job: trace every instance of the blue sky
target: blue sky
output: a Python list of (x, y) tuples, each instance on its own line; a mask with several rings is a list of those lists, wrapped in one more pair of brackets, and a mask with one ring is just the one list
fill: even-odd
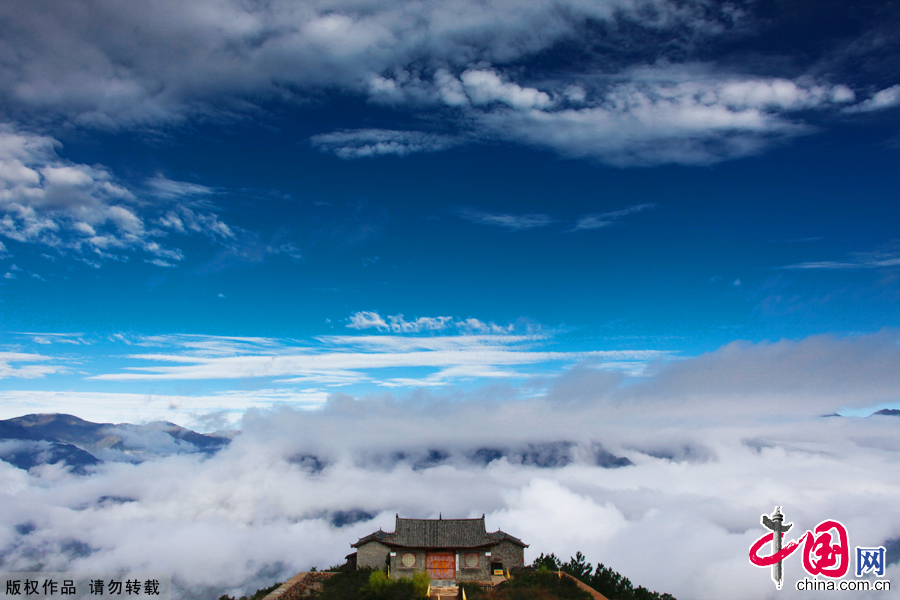
[[(136, 9), (99, 1), (4, 7), (0, 95), (0, 380), (4, 416), (57, 410), (107, 420), (162, 418), (195, 426), (204, 414), (224, 410), (233, 422), (244, 408), (282, 403), (317, 407), (332, 393), (407, 395), (422, 387), (447, 396), (503, 386), (506, 393), (522, 398), (546, 393), (548, 381), (581, 363), (639, 380), (655, 365), (713, 353), (733, 342), (764, 344), (825, 336), (834, 342), (879, 334), (896, 340), (900, 305), (900, 168), (900, 75), (895, 34), (899, 14), (887, 3), (678, 2), (627, 0), (594, 3), (356, 2), (253, 3), (157, 1)], [(898, 401), (891, 389), (868, 399), (864, 410)]]

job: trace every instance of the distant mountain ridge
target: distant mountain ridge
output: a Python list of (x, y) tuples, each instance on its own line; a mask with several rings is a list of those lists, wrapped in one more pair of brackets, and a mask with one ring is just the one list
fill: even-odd
[(893, 416), (900, 416), (900, 410), (894, 409), (882, 409), (877, 411), (872, 415)]
[[(495, 461), (503, 459), (513, 464), (546, 469), (561, 468), (574, 463), (597, 466), (610, 469), (632, 466), (633, 462), (629, 458), (612, 454), (597, 442), (578, 443), (570, 441), (541, 441), (470, 447), (457, 447), (398, 448), (391, 451), (372, 451), (356, 456), (357, 464), (375, 469), (391, 469), (400, 464), (405, 464), (417, 471), (452, 464), (486, 467)], [(332, 463), (328, 455), (322, 455), (312, 452), (301, 452), (288, 457), (287, 461), (313, 473), (321, 472)]]
[(211, 454), (226, 446), (231, 440), (217, 435), (201, 434), (168, 422), (159, 421), (142, 425), (102, 423), (93, 423), (68, 414), (31, 414), (0, 421), (0, 459), (25, 470), (44, 464), (62, 463), (74, 473), (85, 474), (86, 468), (105, 462), (136, 462), (168, 455), (199, 452)]

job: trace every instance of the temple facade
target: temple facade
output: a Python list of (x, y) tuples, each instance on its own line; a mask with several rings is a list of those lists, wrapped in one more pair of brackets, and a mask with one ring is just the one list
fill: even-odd
[(377, 531), (362, 538), (350, 545), (357, 551), (347, 557), (353, 567), (387, 568), (391, 578), (410, 577), (417, 571), (427, 571), (432, 580), (490, 582), (492, 576), (502, 575), (507, 569), (524, 566), (524, 549), (528, 546), (519, 539), (502, 531), (487, 532), (484, 517), (473, 519), (405, 519), (397, 515), (394, 532)]

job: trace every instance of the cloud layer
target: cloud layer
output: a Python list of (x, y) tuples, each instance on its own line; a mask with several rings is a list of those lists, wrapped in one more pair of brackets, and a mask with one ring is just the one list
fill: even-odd
[[(800, 342), (727, 346), (714, 353), (665, 365), (639, 382), (622, 387), (622, 376), (586, 365), (552, 381), (547, 395), (529, 399), (498, 389), (446, 397), (420, 392), (402, 397), (332, 395), (320, 411), (249, 411), (243, 418), (243, 434), (213, 457), (171, 456), (140, 464), (108, 464), (90, 476), (68, 475), (56, 467), (36, 468), (29, 474), (2, 463), (0, 539), (5, 569), (28, 569), (38, 560), (48, 569), (82, 571), (134, 568), (171, 573), (180, 598), (207, 597), (214, 593), (244, 593), (314, 565), (323, 567), (342, 562), (351, 542), (379, 527), (391, 530), (394, 514), (417, 517), (486, 515), (488, 526), (513, 533), (531, 544), (526, 559), (551, 551), (567, 558), (578, 550), (650, 588), (696, 599), (794, 597), (790, 586), (776, 593), (767, 570), (751, 566), (747, 557), (750, 545), (764, 533), (758, 518), (780, 504), (801, 532), (828, 518), (840, 520), (849, 530), (852, 544), (875, 546), (900, 537), (900, 524), (893, 506), (900, 491), (890, 474), (900, 454), (896, 417), (822, 417), (849, 398), (870, 401), (898, 397), (896, 335), (884, 334), (855, 339), (814, 338)], [(598, 448), (634, 463), (614, 469), (597, 461)], [(799, 560), (789, 560), (785, 570), (789, 584), (802, 576)], [(353, 510), (374, 519), (338, 527)], [(898, 577), (896, 562), (887, 577)]]
[[(266, 115), (273, 104), (296, 111), (340, 97), (363, 99), (379, 111), (378, 125), (353, 113), (301, 142), (345, 160), (439, 152), (465, 144), (522, 144), (569, 157), (622, 166), (666, 164), (705, 165), (754, 154), (838, 120), (859, 119), (897, 107), (900, 87), (873, 72), (886, 52), (876, 33), (891, 20), (860, 7), (861, 33), (832, 46), (824, 43), (810, 58), (758, 60), (749, 52), (716, 53), (716, 49), (764, 43), (766, 31), (791, 16), (761, 17), (753, 4), (655, 0), (612, 0), (602, 3), (450, 0), (397, 3), (336, 1), (247, 3), (231, 0), (163, 1), (128, 10), (109, 0), (75, 0), (62, 9), (46, 0), (0, 7), (0, 20), (10, 24), (0, 40), (0, 234), (11, 240), (71, 252), (93, 265), (138, 253), (147, 263), (170, 268), (184, 261), (184, 250), (166, 236), (199, 233), (225, 247), (209, 271), (281, 254), (300, 261), (303, 253), (292, 243), (266, 243), (220, 218), (211, 203), (217, 189), (155, 175), (138, 185), (126, 183), (108, 167), (70, 162), (60, 155), (59, 134), (97, 130), (159, 132), (182, 125), (240, 120)], [(543, 213), (518, 215), (469, 210), (462, 217), (512, 230), (534, 229), (554, 222)], [(607, 222), (595, 214), (577, 223), (576, 231), (601, 227)], [(856, 66), (865, 59), (872, 72), (865, 81)]]
[[(235, 118), (270, 100), (305, 100), (334, 89), (412, 114), (431, 111), (431, 120), (458, 134), (388, 129), (353, 129), (315, 135), (313, 146), (344, 158), (431, 152), (454, 146), (463, 139), (500, 140), (544, 147), (568, 156), (588, 157), (619, 165), (668, 163), (705, 164), (756, 153), (775, 141), (809, 132), (799, 112), (871, 112), (897, 106), (897, 85), (874, 90), (868, 81), (863, 100), (840, 78), (852, 73), (850, 51), (831, 49), (819, 62), (788, 74), (771, 73), (739, 56), (719, 64), (703, 51), (706, 46), (750, 39), (772, 24), (754, 14), (754, 7), (698, 1), (616, 0), (601, 3), (450, 0), (395, 3), (378, 0), (361, 5), (344, 1), (243, 3), (232, 0), (163, 1), (135, 9), (102, 0), (80, 0), (61, 10), (37, 1), (3, 8), (3, 18), (17, 25), (3, 37), (0, 94), (9, 119), (33, 124), (53, 115), (92, 128), (150, 127), (192, 119)], [(541, 68), (522, 69), (536, 59)], [(562, 48), (578, 49), (573, 59)]]
[[(273, 2), (262, 5), (248, 5), (230, 0), (200, 0), (192, 3), (160, 2), (133, 11), (103, 0), (82, 0), (63, 12), (38, 2), (4, 9), (4, 18), (19, 25), (4, 37), (5, 55), (2, 92), (7, 102), (24, 110), (63, 110), (84, 123), (115, 125), (177, 119), (198, 108), (193, 103), (210, 101), (213, 96), (260, 92), (273, 94), (333, 85), (357, 90), (371, 87), (375, 94), (390, 95), (400, 79), (417, 77), (406, 69), (414, 62), (425, 60), (432, 68), (440, 64), (456, 70), (479, 61), (508, 62), (543, 51), (562, 39), (575, 37), (585, 20), (641, 19), (651, 27), (685, 26), (699, 35), (715, 32), (717, 25), (703, 15), (703, 7), (636, 0), (620, 0), (599, 4), (572, 2), (552, 6), (521, 2), (476, 2), (469, 0), (396, 4), (376, 1), (363, 6), (350, 2)], [(547, 104), (550, 98), (503, 82), (488, 70), (472, 70), (463, 79), (480, 103), (498, 99), (520, 107)], [(732, 20), (735, 13), (708, 16)]]
[[(348, 319), (348, 329), (377, 330), (375, 334), (322, 336), (309, 343), (281, 339), (175, 335), (126, 338), (125, 355), (97, 363), (76, 354), (68, 342), (60, 355), (44, 342), (61, 337), (35, 333), (46, 353), (10, 352), (0, 354), (0, 375), (14, 388), (17, 380), (78, 375), (79, 385), (103, 386), (104, 392), (38, 392), (11, 389), (2, 393), (6, 419), (27, 412), (56, 412), (52, 407), (63, 401), (80, 417), (98, 421), (173, 420), (192, 425), (205, 414), (216, 413), (221, 423), (233, 422), (246, 408), (278, 405), (320, 407), (334, 390), (358, 395), (378, 390), (443, 388), (448, 395), (459, 385), (503, 382), (506, 398), (525, 398), (543, 395), (565, 405), (603, 402), (608, 412), (657, 414), (664, 422), (702, 405), (709, 418), (728, 418), (743, 411), (754, 417), (767, 413), (828, 414), (894, 403), (900, 400), (900, 353), (896, 331), (886, 330), (876, 334), (851, 337), (816, 336), (797, 341), (761, 342), (733, 342), (715, 351), (691, 358), (653, 349), (556, 351), (552, 332), (531, 333), (470, 318), (381, 316), (378, 312), (358, 312)], [(193, 395), (179, 391), (186, 384), (201, 386)], [(235, 390), (235, 381), (243, 381), (247, 391)], [(547, 379), (561, 373), (550, 388)], [(153, 395), (142, 391), (153, 385)]]

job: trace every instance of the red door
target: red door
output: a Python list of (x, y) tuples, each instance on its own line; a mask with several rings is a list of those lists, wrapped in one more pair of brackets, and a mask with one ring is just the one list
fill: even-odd
[(426, 556), (426, 569), (431, 579), (442, 580), (451, 580), (455, 579), (455, 554), (451, 553), (428, 553)]

